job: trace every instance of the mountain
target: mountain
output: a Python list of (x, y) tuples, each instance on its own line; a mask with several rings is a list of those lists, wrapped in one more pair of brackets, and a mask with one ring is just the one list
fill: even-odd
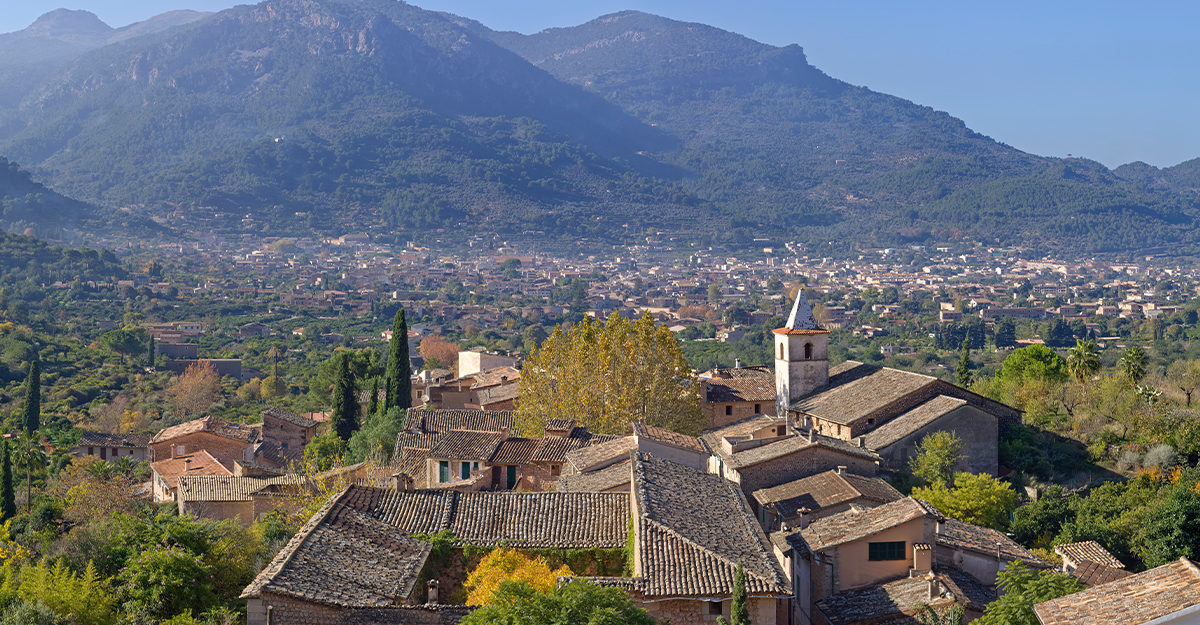
[(64, 194), (107, 206), (145, 205), (177, 223), (209, 230), (336, 233), (371, 228), (509, 234), (531, 231), (622, 240), (651, 228), (738, 246), (763, 238), (889, 245), (961, 238), (1091, 252), (1134, 250), (1165, 245), (1187, 251), (1200, 244), (1197, 161), (1162, 170), (1135, 163), (1111, 171), (1090, 160), (1035, 157), (981, 135), (947, 113), (837, 80), (812, 66), (799, 46), (772, 47), (720, 29), (630, 11), (608, 15), (582, 25), (527, 35), (493, 31), (471, 20), (390, 0), (270, 0), (189, 21), (167, 17), (122, 36), (80, 12), (54, 11), (21, 33), (0, 36), (0, 51), (13, 35), (45, 41), (52, 35), (77, 47), (54, 60), (57, 68), (0, 106), (0, 153), (20, 161)]

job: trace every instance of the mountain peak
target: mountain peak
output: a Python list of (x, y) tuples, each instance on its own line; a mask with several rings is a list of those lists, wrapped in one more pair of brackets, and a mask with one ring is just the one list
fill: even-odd
[(59, 8), (44, 14), (25, 30), (28, 33), (35, 33), (43, 35), (51, 35), (69, 32), (88, 32), (103, 33), (113, 30), (96, 15), (86, 10), (74, 10)]

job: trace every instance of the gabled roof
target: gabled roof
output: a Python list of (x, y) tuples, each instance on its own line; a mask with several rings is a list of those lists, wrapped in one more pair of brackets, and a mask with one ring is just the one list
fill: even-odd
[(912, 393), (933, 385), (937, 379), (930, 376), (852, 361), (847, 361), (830, 369), (828, 383), (817, 391), (793, 403), (791, 408), (841, 425), (849, 425), (880, 410)]
[(491, 457), (504, 437), (499, 433), (452, 430), (441, 435), (428, 453), (428, 457), (440, 459), (469, 460), (484, 461)]
[(97, 447), (140, 448), (147, 447), (153, 435), (147, 434), (114, 434), (84, 431), (81, 436), (80, 440), (76, 447), (86, 447), (90, 446)]
[(849, 502), (863, 499), (882, 504), (902, 499), (903, 495), (881, 478), (860, 476), (855, 474), (828, 471), (766, 489), (757, 490), (752, 494), (760, 504), (773, 506), (783, 518), (791, 518), (798, 515), (805, 508), (812, 512)]
[(304, 428), (310, 428), (314, 427), (318, 424), (316, 421), (295, 413), (280, 408), (272, 407), (263, 412), (264, 417), (269, 416), (298, 426)]
[(631, 467), (629, 459), (595, 471), (571, 475), (562, 475), (556, 483), (556, 491), (561, 492), (603, 492), (623, 486), (628, 486), (631, 481)]
[[(969, 574), (954, 567), (942, 566), (932, 576), (902, 577), (887, 582), (849, 590), (826, 597), (815, 602), (816, 607), (831, 625), (847, 625), (853, 623), (901, 623), (916, 622), (902, 616), (916, 614), (920, 604), (927, 604), (939, 611), (957, 602), (968, 609), (981, 612), (986, 604), (996, 600), (996, 593), (982, 584)], [(935, 584), (935, 598), (929, 598), (930, 582)]]
[(485, 388), (478, 391), (478, 400), (480, 405), (488, 405), (510, 400), (515, 400), (520, 398), (521, 393), (519, 384), (505, 384), (497, 386)]
[(722, 438), (744, 430), (751, 432), (774, 423), (781, 424), (785, 421), (772, 417), (760, 417), (741, 421), (728, 427), (710, 431), (700, 437), (711, 451), (722, 458), (727, 465), (734, 469), (742, 469), (812, 449), (823, 449), (870, 461), (879, 461), (880, 457), (871, 450), (855, 445), (848, 441), (811, 432), (807, 434), (795, 433), (781, 437), (777, 441), (731, 454), (727, 453), (721, 442)]
[(163, 479), (171, 489), (177, 488), (179, 476), (232, 475), (232, 471), (218, 460), (206, 451), (202, 450), (192, 454), (183, 455), (155, 462), (151, 464), (152, 471)]
[(1033, 554), (1001, 532), (990, 528), (974, 525), (950, 518), (945, 518), (935, 536), (936, 544), (955, 549), (970, 550), (993, 557), (999, 549), (1000, 559), (1005, 562), (1019, 560), (1034, 567), (1045, 569), (1052, 568), (1051, 564)]
[(880, 449), (886, 447), (968, 404), (966, 400), (942, 395), (939, 395), (920, 404), (914, 408), (889, 420), (877, 428), (864, 435), (864, 442), (869, 449)]
[(813, 521), (799, 533), (812, 551), (819, 551), (866, 538), (892, 528), (918, 519), (927, 518), (935, 519), (941, 516), (938, 511), (926, 502), (909, 497), (867, 510), (851, 510)]
[(743, 494), (733, 482), (648, 454), (633, 452), (633, 489), (640, 514), (637, 550), (641, 567), (639, 588), (647, 598), (684, 597), (728, 597), (732, 595), (734, 574), (739, 562), (744, 564), (749, 595), (782, 597), (790, 595), (788, 582), (773, 554), (773, 548), (752, 514)]
[(707, 453), (698, 438), (666, 429), (639, 422), (635, 422), (631, 424), (635, 436), (695, 453)]
[(452, 430), (464, 430), (498, 432), (506, 428), (513, 429), (515, 412), (511, 411), (497, 411), (454, 409), (430, 409), (414, 408), (408, 410), (405, 429), (410, 431), (417, 430), (425, 432), (444, 432)]
[(190, 434), (204, 432), (247, 443), (253, 443), (256, 437), (250, 429), (245, 427), (234, 425), (213, 416), (207, 416), (167, 428), (159, 432), (152, 437), (149, 444), (155, 444), (164, 442)]
[(1124, 625), (1144, 624), (1188, 609), (1196, 610), (1200, 603), (1200, 568), (1191, 560), (1181, 558), (1174, 562), (1118, 580), (1089, 588), (1083, 591), (1034, 605), (1034, 611), (1042, 625), (1062, 625), (1084, 623), (1120, 623)]
[(294, 597), (322, 604), (352, 608), (383, 607), (403, 604), (410, 594), (431, 549), (430, 544), (410, 537), (400, 530), (343, 504), (344, 492), (311, 518), (244, 591), (241, 598), (254, 598), (265, 592)]
[(487, 461), (494, 465), (519, 466), (528, 466), (532, 464), (532, 457), (540, 442), (540, 439), (514, 437), (502, 440), (492, 455)]
[(607, 442), (591, 445), (565, 453), (565, 459), (577, 473), (582, 473), (595, 466), (616, 461), (620, 458), (628, 459), (630, 451), (636, 448), (636, 440), (631, 436), (624, 436)]
[(1101, 545), (1097, 541), (1085, 541), (1055, 546), (1054, 552), (1077, 563), (1088, 561), (1119, 569), (1125, 568), (1124, 564), (1117, 559)]
[(707, 389), (705, 400), (711, 403), (758, 402), (773, 404), (776, 398), (775, 380), (748, 376), (727, 379), (721, 378), (716, 378), (705, 380)]
[(1134, 574), (1122, 569), (1110, 567), (1093, 561), (1084, 561), (1069, 573), (1078, 579), (1084, 586), (1091, 587), (1125, 578)]

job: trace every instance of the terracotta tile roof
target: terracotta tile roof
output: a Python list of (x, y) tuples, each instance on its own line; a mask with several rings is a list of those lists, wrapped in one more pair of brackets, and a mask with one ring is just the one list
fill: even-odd
[(619, 548), (625, 545), (628, 530), (629, 494), (540, 492), (532, 493), (498, 492), (401, 491), (363, 486), (352, 486), (343, 500), (345, 504), (407, 533), (434, 533), (448, 528), (462, 543), (484, 546), (501, 544), (532, 548)]
[(445, 432), (451, 430), (464, 430), (498, 432), (505, 428), (513, 429), (515, 412), (511, 411), (498, 411), (451, 409), (430, 409), (414, 408), (408, 410), (405, 430), (419, 430), (425, 432)]
[(705, 381), (707, 387), (705, 401), (712, 403), (755, 402), (774, 404), (776, 397), (776, 391), (774, 379), (765, 379), (758, 377), (741, 377), (729, 379), (716, 378)]
[(794, 402), (791, 408), (826, 420), (845, 425), (851, 424), (909, 395), (935, 383), (937, 378), (924, 375), (852, 361), (848, 361), (830, 369), (828, 384), (813, 394)]
[(1042, 625), (1060, 625), (1084, 623), (1121, 623), (1130, 625), (1152, 621), (1200, 605), (1200, 570), (1195, 563), (1184, 557), (1174, 562), (1076, 593), (1034, 605), (1034, 611)]
[(587, 435), (586, 430), (577, 430), (572, 436), (563, 437), (548, 435), (541, 438), (531, 458), (533, 462), (565, 463), (568, 452), (588, 446), (591, 442), (591, 437)]
[(786, 424), (787, 418), (768, 415), (756, 415), (733, 422), (720, 427), (707, 430), (701, 435), (702, 439), (712, 438), (716, 440), (728, 436), (744, 436), (765, 428), (781, 424)]
[(412, 478), (414, 488), (426, 488), (428, 450), (404, 448), (394, 454), (392, 458), (392, 466), (396, 471)]
[(864, 435), (864, 441), (867, 447), (873, 449), (881, 449), (911, 434), (959, 408), (968, 404), (965, 400), (947, 396), (939, 395), (888, 421)]
[(1070, 575), (1079, 579), (1081, 583), (1088, 587), (1095, 586), (1125, 578), (1133, 574), (1126, 570), (1110, 567), (1090, 560), (1084, 561), (1071, 571)]
[(629, 460), (625, 460), (602, 469), (581, 474), (567, 475), (561, 475), (556, 484), (556, 491), (561, 492), (603, 492), (629, 485), (631, 480), (631, 465)]
[(179, 499), (184, 502), (225, 502), (252, 501), (252, 494), (268, 486), (277, 484), (300, 485), (306, 481), (302, 476), (293, 475), (270, 478), (259, 478), (219, 475), (194, 476), (189, 475), (178, 478)]
[(178, 478), (183, 475), (195, 476), (210, 475), (232, 475), (232, 471), (206, 451), (202, 450), (196, 453), (179, 456), (152, 463), (151, 468), (157, 475), (163, 478), (170, 488), (178, 488)]
[(1032, 566), (1045, 569), (1052, 568), (1051, 564), (1033, 554), (997, 530), (974, 525), (950, 518), (945, 518), (941, 525), (940, 532), (935, 535), (936, 544), (955, 549), (960, 548), (994, 556), (999, 546), (1001, 560), (1006, 562), (1020, 560)]
[(697, 437), (686, 435), (662, 428), (635, 421), (632, 425), (634, 435), (656, 442), (669, 445), (692, 452), (705, 453), (705, 449)]
[(206, 432), (244, 442), (254, 442), (256, 437), (248, 428), (231, 424), (214, 416), (207, 416), (198, 419), (164, 429), (153, 436), (149, 443), (153, 444), (166, 441), (189, 434), (200, 432)]
[(920, 518), (937, 518), (941, 516), (932, 506), (920, 500), (906, 497), (899, 500), (866, 510), (851, 510), (812, 521), (800, 534), (809, 548), (814, 551), (820, 551), (833, 547), (862, 539)]
[(428, 543), (412, 538), (397, 528), (372, 518), (342, 503), (344, 492), (311, 518), (244, 591), (241, 598), (254, 598), (265, 592), (294, 597), (321, 604), (352, 608), (381, 607), (402, 604), (408, 598), (431, 549)]
[(1124, 564), (1117, 559), (1101, 545), (1095, 541), (1079, 542), (1055, 546), (1054, 551), (1061, 556), (1077, 563), (1089, 561), (1120, 569), (1125, 568)]
[(317, 423), (316, 421), (295, 413), (275, 407), (272, 407), (263, 412), (264, 417), (268, 416), (305, 428), (315, 427)]
[(147, 434), (114, 434), (84, 431), (76, 447), (86, 447), (91, 446), (98, 447), (143, 448), (147, 447), (153, 435)]
[(753, 517), (743, 494), (733, 482), (651, 455), (634, 452), (632, 488), (640, 511), (638, 544), (642, 593), (648, 598), (677, 597), (728, 597), (732, 594), (734, 574), (739, 561), (745, 566), (748, 593), (753, 596), (790, 596), (789, 584), (774, 555), (772, 546)]
[(483, 389), (478, 392), (478, 400), (480, 405), (487, 405), (520, 398), (520, 388), (519, 384), (507, 384)]
[(508, 385), (520, 379), (521, 375), (521, 370), (511, 366), (504, 366), (495, 368), (484, 370), (463, 378), (472, 378), (474, 381), (472, 388), (483, 388), (498, 385)]
[(624, 436), (607, 442), (592, 445), (568, 452), (565, 456), (566, 461), (576, 473), (582, 473), (595, 466), (611, 462), (619, 458), (628, 458), (630, 451), (636, 448), (636, 440), (631, 436)]
[(544, 427), (545, 431), (571, 431), (576, 427), (576, 423), (574, 419), (558, 418), (546, 419)]
[[(970, 575), (954, 567), (943, 566), (931, 577), (902, 577), (883, 583), (841, 592), (816, 601), (815, 606), (831, 625), (847, 625), (851, 623), (918, 623), (915, 619), (904, 617), (917, 614), (918, 606), (926, 603), (938, 611), (958, 603), (971, 610), (982, 611), (986, 604), (996, 600), (996, 594)], [(931, 581), (935, 583), (935, 598), (930, 600), (929, 593)]]
[(503, 434), (498, 433), (454, 430), (441, 434), (436, 442), (428, 453), (428, 458), (460, 460), (471, 460), (484, 461), (491, 457), (503, 439)]
[(757, 490), (752, 494), (760, 504), (772, 506), (785, 519), (800, 515), (800, 510), (806, 508), (812, 512), (849, 502), (863, 499), (882, 504), (900, 500), (904, 496), (881, 478), (865, 477), (847, 473), (839, 474), (834, 471), (828, 471), (770, 488)]
[(532, 464), (532, 457), (541, 439), (533, 439), (514, 437), (500, 442), (495, 451), (487, 462), (494, 465), (517, 466), (528, 466)]
[[(727, 453), (721, 442), (721, 438), (745, 429), (748, 433), (769, 425), (773, 422), (783, 422), (773, 417), (745, 420), (741, 426), (711, 431), (700, 437), (711, 451), (721, 457), (728, 466), (735, 469), (742, 469), (804, 451), (808, 449), (822, 448), (858, 458), (879, 462), (880, 457), (874, 452), (845, 440), (814, 433), (810, 442), (808, 434), (794, 434), (782, 438), (778, 441), (732, 454)], [(752, 423), (757, 427), (749, 427)]]
[(774, 372), (772, 367), (767, 365), (759, 365), (755, 366), (746, 366), (730, 368), (715, 368), (706, 373), (712, 379), (749, 378), (760, 378), (769, 380), (773, 382), (774, 378)]
[(257, 444), (254, 451), (254, 457), (264, 459), (283, 467), (294, 465), (298, 466), (303, 464), (303, 448), (294, 448), (284, 449), (276, 443), (271, 441), (264, 441)]

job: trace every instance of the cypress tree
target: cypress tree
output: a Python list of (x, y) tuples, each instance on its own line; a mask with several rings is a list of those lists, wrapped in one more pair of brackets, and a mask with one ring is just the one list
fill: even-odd
[(359, 409), (355, 379), (350, 367), (349, 358), (344, 354), (339, 354), (338, 372), (332, 395), (332, 412), (331, 419), (333, 429), (343, 441), (347, 441), (359, 427), (358, 415)]
[(956, 374), (956, 381), (957, 385), (964, 388), (969, 387), (972, 382), (972, 375), (970, 369), (970, 339), (968, 338), (962, 341), (960, 360), (957, 367)]
[(407, 338), (408, 328), (404, 309), (400, 308), (394, 319), (392, 331), (392, 337), (386, 369), (384, 412), (396, 407), (407, 409), (411, 406), (411, 372), (410, 357)]
[(369, 393), (367, 411), (365, 415), (363, 415), (364, 421), (368, 421), (374, 417), (379, 410), (379, 404), (378, 400), (379, 390), (379, 377), (372, 377)]
[(8, 441), (4, 439), (0, 452), (0, 499), (0, 522), (9, 519), (16, 515), (15, 493), (13, 481), (12, 462)]
[(750, 625), (750, 617), (748, 605), (745, 573), (742, 563), (739, 561), (735, 574), (734, 583), (731, 600), (731, 625)]
[(40, 428), (40, 368), (36, 360), (29, 362), (28, 374), (25, 385), (25, 395), (22, 413), (22, 424), (26, 433), (34, 432)]

